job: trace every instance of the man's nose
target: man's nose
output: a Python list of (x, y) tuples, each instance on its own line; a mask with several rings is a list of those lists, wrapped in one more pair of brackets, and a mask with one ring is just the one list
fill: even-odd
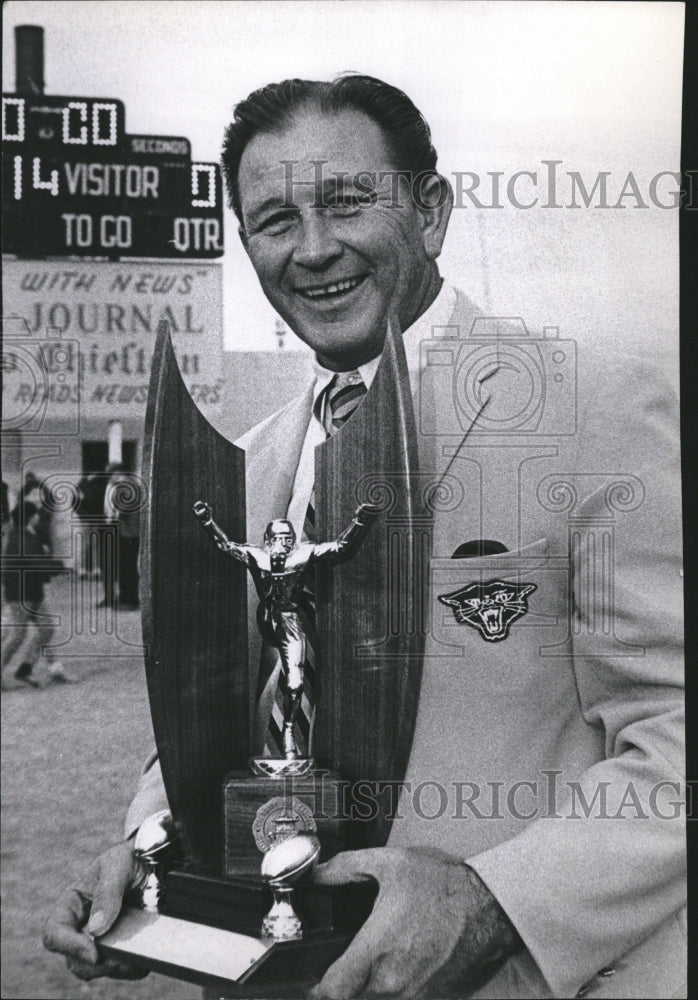
[(311, 208), (303, 215), (299, 229), (299, 240), (294, 251), (294, 258), (295, 262), (307, 268), (316, 269), (321, 269), (342, 254), (342, 243), (337, 239), (332, 227), (332, 221), (322, 209)]

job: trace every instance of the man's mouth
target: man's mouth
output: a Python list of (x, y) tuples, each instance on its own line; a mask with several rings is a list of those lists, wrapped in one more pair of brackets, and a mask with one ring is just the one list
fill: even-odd
[(337, 299), (352, 292), (365, 281), (366, 275), (361, 275), (326, 284), (326, 285), (302, 288), (296, 289), (303, 297), (312, 301), (320, 301)]

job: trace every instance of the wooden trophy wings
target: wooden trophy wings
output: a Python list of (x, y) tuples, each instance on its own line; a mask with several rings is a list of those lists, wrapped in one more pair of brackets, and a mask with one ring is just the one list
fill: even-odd
[[(246, 536), (244, 452), (220, 436), (196, 408), (181, 378), (166, 323), (161, 325), (153, 361), (146, 424), (144, 471), (149, 499), (143, 527), (141, 583), (147, 679), (154, 730), (167, 794), (189, 860), (196, 871), (221, 872), (221, 783), (227, 771), (246, 767), (250, 752), (251, 689), (247, 660), (247, 588), (244, 565), (223, 557), (196, 522), (191, 504), (206, 499), (231, 538), (241, 542)], [(359, 501), (377, 502), (383, 512), (353, 561), (316, 576), (317, 617), (321, 643), (314, 752), (318, 765), (333, 767), (348, 780), (400, 781), (404, 776), (413, 737), (422, 667), (421, 588), (424, 577), (424, 532), (414, 526), (425, 523), (418, 492), (416, 431), (402, 339), (389, 330), (382, 359), (370, 390), (346, 426), (316, 449), (316, 516), (318, 541), (336, 537), (349, 522)], [(388, 809), (382, 808), (375, 822), (361, 824), (355, 846), (385, 843), (389, 832)]]
[[(384, 351), (370, 390), (348, 423), (316, 449), (316, 519), (318, 539), (334, 538), (349, 521), (358, 502), (372, 502), (382, 513), (356, 556), (332, 570), (319, 570), (316, 581), (317, 620), (322, 654), (319, 672), (315, 736), (315, 758), (353, 782), (398, 783), (404, 778), (413, 737), (421, 680), (425, 631), (423, 595), (431, 537), (431, 519), (424, 506), (418, 471), (417, 438), (404, 347), (396, 320), (389, 323)], [(350, 838), (354, 847), (383, 845), (389, 835), (390, 790), (372, 783), (364, 792), (378, 807), (376, 818), (356, 824)]]
[(169, 803), (188, 859), (196, 870), (220, 872), (222, 851), (221, 785), (223, 776), (234, 767), (245, 767), (249, 753), (246, 584), (246, 568), (233, 560), (224, 558), (201, 528), (191, 509), (199, 498), (208, 501), (234, 540), (245, 539), (245, 491), (244, 452), (218, 434), (195, 406), (180, 375), (166, 322), (159, 327), (152, 367), (146, 422), (143, 470), (149, 498), (142, 527), (141, 597), (147, 680), (153, 726)]

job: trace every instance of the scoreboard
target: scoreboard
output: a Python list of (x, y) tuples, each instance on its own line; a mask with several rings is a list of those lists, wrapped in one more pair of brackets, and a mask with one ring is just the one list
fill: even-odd
[(2, 94), (2, 164), (3, 252), (28, 257), (47, 256), (148, 257), (178, 259), (212, 259), (223, 255), (223, 195), (219, 164), (192, 161), (189, 141), (182, 137), (125, 134), (125, 105), (118, 99)]

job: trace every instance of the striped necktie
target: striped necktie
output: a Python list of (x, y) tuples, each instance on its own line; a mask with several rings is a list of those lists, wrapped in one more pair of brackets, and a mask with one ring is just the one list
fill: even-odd
[[(316, 400), (314, 410), (316, 416), (324, 426), (327, 437), (331, 436), (346, 422), (356, 409), (368, 390), (358, 370), (350, 372), (337, 373)], [(313, 489), (306, 512), (303, 533), (308, 541), (315, 541), (315, 520), (314, 491)]]
[[(336, 374), (315, 403), (315, 414), (322, 423), (329, 438), (349, 419), (368, 390), (358, 371)], [(314, 686), (314, 663), (316, 659), (317, 637), (315, 629), (315, 603), (312, 579), (308, 579), (304, 593), (306, 617), (308, 621), (306, 659), (304, 665), (303, 694), (294, 729), (294, 737), (301, 756), (310, 756), (312, 752), (312, 733), (315, 709)], [(282, 757), (283, 694), (280, 673), (280, 659), (277, 651), (265, 646), (262, 655), (258, 703), (261, 714), (268, 712), (270, 688), (274, 688), (274, 697), (266, 726), (264, 756)], [(315, 541), (314, 489), (306, 511), (303, 533), (309, 542)]]
[(367, 391), (359, 371), (348, 372), (336, 374), (325, 391), (326, 397), (322, 422), (329, 437), (344, 424), (352, 414)]

